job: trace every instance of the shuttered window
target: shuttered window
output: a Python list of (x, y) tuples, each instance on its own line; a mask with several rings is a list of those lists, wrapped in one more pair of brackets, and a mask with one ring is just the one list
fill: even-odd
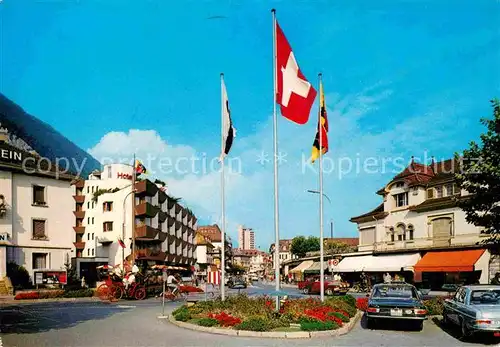
[(33, 239), (46, 239), (46, 229), (45, 231), (46, 222), (45, 220), (33, 219), (32, 224)]
[(47, 267), (47, 254), (45, 253), (33, 253), (32, 256), (32, 268), (35, 269), (46, 269)]
[(106, 232), (113, 231), (113, 222), (104, 222), (103, 225), (103, 231)]
[(34, 185), (33, 188), (33, 204), (36, 205), (46, 205), (45, 196), (45, 187), (36, 185)]

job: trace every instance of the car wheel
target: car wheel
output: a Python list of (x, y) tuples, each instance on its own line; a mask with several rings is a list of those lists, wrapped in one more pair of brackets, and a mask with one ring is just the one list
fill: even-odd
[(306, 295), (310, 294), (309, 293), (309, 288), (305, 287), (304, 289), (303, 287), (303, 293)]
[(461, 332), (461, 336), (460, 336), (462, 340), (465, 340), (469, 338), (472, 334), (471, 330), (468, 328), (466, 323), (464, 319), (461, 319), (460, 322)]
[(375, 323), (373, 319), (368, 317), (366, 317), (366, 328), (369, 329), (374, 329)]
[(325, 294), (329, 296), (333, 295), (333, 290), (331, 288), (327, 288), (325, 292)]
[(443, 312), (443, 319), (442, 321), (443, 325), (452, 325), (449, 323), (451, 323), (448, 317), (448, 313), (446, 309), (444, 309)]
[(418, 321), (417, 323), (416, 321), (415, 328), (418, 331), (422, 331), (423, 329), (423, 321)]

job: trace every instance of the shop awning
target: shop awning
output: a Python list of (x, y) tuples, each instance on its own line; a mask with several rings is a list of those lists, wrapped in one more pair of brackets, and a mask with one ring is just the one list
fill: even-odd
[[(304, 273), (320, 273), (320, 268), (321, 262), (317, 261), (319, 262), (314, 262), (310, 267), (304, 270)], [(328, 262), (324, 262), (324, 271), (327, 272), (328, 270)]]
[(332, 272), (389, 272), (412, 271), (414, 266), (420, 259), (419, 253), (411, 253), (409, 254), (375, 256), (371, 255), (347, 257), (342, 260), (337, 266), (332, 268)]
[(296, 267), (289, 271), (289, 273), (302, 273), (311, 266), (314, 262), (311, 260), (306, 260), (301, 263)]
[(420, 272), (467, 272), (474, 271), (474, 265), (484, 253), (485, 249), (477, 249), (473, 250), (447, 251), (427, 252), (415, 266), (415, 271)]

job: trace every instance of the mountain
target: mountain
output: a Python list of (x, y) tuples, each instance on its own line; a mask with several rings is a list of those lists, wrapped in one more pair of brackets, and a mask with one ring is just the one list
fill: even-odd
[(21, 143), (24, 141), (28, 146), (42, 157), (47, 158), (53, 162), (58, 158), (67, 158), (70, 164), (70, 172), (74, 174), (78, 174), (78, 167), (83, 164), (83, 168), (80, 176), (85, 177), (94, 170), (101, 169), (101, 165), (98, 161), (85, 151), (80, 148), (48, 124), (27, 113), (19, 106), (2, 94), (0, 92), (0, 126), (8, 130), (10, 136), (17, 139), (16, 141)]

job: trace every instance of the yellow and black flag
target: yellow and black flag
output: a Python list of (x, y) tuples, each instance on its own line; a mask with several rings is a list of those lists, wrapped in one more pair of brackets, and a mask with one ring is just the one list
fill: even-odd
[[(328, 153), (328, 136), (327, 138), (328, 130), (328, 126), (327, 113), (324, 95), (323, 86), (322, 82), (320, 82), (320, 86), (319, 90), (320, 94), (320, 111), (319, 109), (320, 115), (321, 124), (322, 125), (318, 124), (318, 129), (313, 145), (311, 159), (313, 163), (319, 158), (320, 152), (320, 147), (322, 150), (322, 154)], [(320, 142), (320, 130), (321, 132), (321, 145)]]

